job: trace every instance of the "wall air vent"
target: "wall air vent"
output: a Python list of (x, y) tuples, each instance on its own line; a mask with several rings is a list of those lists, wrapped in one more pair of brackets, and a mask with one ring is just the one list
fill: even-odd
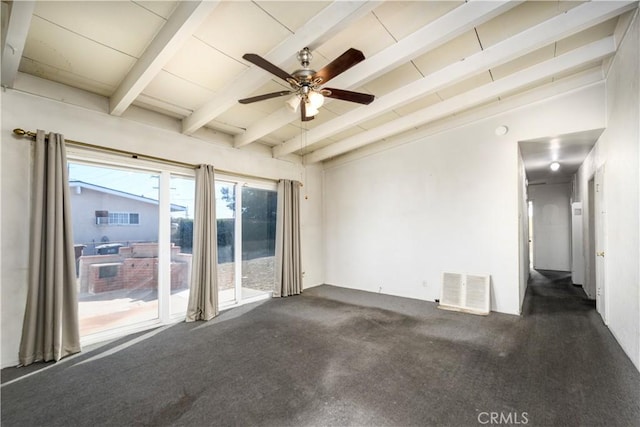
[(447, 273), (443, 273), (441, 300), (438, 307), (443, 309), (464, 312), (473, 314), (486, 315), (490, 313), (490, 275), (463, 274), (457, 273)]

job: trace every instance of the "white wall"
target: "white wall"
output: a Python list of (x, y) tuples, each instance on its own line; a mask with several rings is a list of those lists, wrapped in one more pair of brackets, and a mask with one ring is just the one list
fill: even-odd
[[(325, 170), (324, 194), (325, 236), (325, 279), (328, 284), (427, 300), (439, 298), (442, 271), (492, 274), (492, 310), (519, 315), (522, 297), (519, 249), (520, 245), (518, 155), (517, 141), (526, 139), (587, 129), (604, 125), (604, 88), (601, 83), (592, 86), (451, 130), (432, 135), (386, 150), (363, 154), (360, 158), (331, 162)], [(494, 128), (505, 123), (511, 131), (504, 137), (495, 136)]]
[(571, 184), (551, 184), (529, 185), (528, 190), (529, 198), (533, 204), (533, 265), (535, 269), (565, 271), (571, 271), (571, 209), (570, 204)]
[[(206, 130), (193, 137), (180, 134), (180, 122), (132, 107), (126, 118), (107, 115), (108, 102), (104, 98), (25, 76), (20, 76), (32, 86), (75, 105), (12, 90), (2, 92), (1, 196), (2, 212), (0, 235), (2, 240), (1, 293), (1, 329), (2, 335), (1, 366), (6, 367), (16, 364), (27, 288), (27, 265), (29, 250), (30, 169), (31, 153), (29, 140), (13, 136), (12, 129), (21, 127), (27, 130), (43, 129), (62, 133), (69, 139), (195, 164), (208, 163), (223, 171), (276, 180), (284, 178), (304, 181), (310, 199), (303, 201), (301, 215), (303, 255), (303, 267), (305, 271), (305, 287), (323, 283), (322, 240), (320, 236), (322, 196), (321, 174), (316, 167), (306, 174), (303, 167), (297, 159), (283, 160), (272, 159), (270, 150), (252, 146), (243, 150), (234, 149), (224, 136)], [(149, 120), (152, 126), (140, 122)]]
[[(598, 168), (605, 164), (604, 184), (605, 232), (606, 240), (604, 264), (605, 272), (605, 300), (608, 326), (634, 364), (640, 369), (640, 240), (640, 68), (640, 32), (637, 14), (635, 20), (617, 53), (607, 78), (607, 106), (608, 122), (605, 130), (594, 148), (578, 171), (576, 183), (578, 201), (583, 201), (583, 209), (588, 209), (588, 183)], [(583, 238), (588, 239), (589, 234), (588, 211), (584, 211)], [(585, 270), (585, 277), (589, 277), (589, 269), (594, 267), (588, 261)]]
[(324, 254), (323, 240), (322, 189), (322, 167), (319, 165), (309, 165), (300, 179), (303, 184), (301, 191), (301, 224), (302, 242), (301, 242), (303, 258), (303, 284), (305, 289), (311, 287), (319, 285), (324, 283), (324, 264), (323, 260)]
[(519, 244), (520, 292), (520, 312), (522, 308), (530, 274), (529, 233), (528, 198), (526, 171), (520, 150), (518, 150), (518, 195), (519, 205), (518, 209), (519, 223)]

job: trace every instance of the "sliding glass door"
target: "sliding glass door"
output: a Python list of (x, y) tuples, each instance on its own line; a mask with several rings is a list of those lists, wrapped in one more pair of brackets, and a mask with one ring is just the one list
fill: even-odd
[(275, 190), (245, 186), (242, 191), (242, 298), (249, 298), (273, 291), (275, 278), (275, 246), (277, 195)]
[(216, 182), (216, 206), (218, 234), (218, 260), (219, 300), (222, 307), (229, 306), (245, 301), (266, 297), (273, 291), (275, 278), (275, 237), (277, 192), (275, 183), (253, 182), (224, 176)]
[(172, 174), (170, 178), (170, 208), (171, 218), (170, 225), (171, 231), (170, 254), (170, 316), (174, 317), (186, 314), (188, 300), (191, 275), (193, 243), (193, 219), (195, 203), (194, 199), (195, 191), (195, 181), (194, 177), (177, 176)]
[(78, 289), (80, 333), (84, 336), (128, 325), (158, 318), (158, 240), (159, 228), (158, 173), (119, 168), (73, 163), (69, 163), (69, 179)]
[(236, 256), (235, 250), (236, 244), (236, 221), (235, 194), (237, 185), (235, 183), (220, 181), (216, 181), (215, 187), (216, 195), (217, 241), (218, 258), (217, 262), (218, 278), (218, 290), (219, 304), (224, 305), (235, 303), (237, 299), (236, 286), (236, 266), (235, 262)]
[(68, 164), (72, 222), (76, 263), (80, 333), (84, 343), (93, 342), (181, 317), (186, 313), (191, 273), (192, 258), (195, 181), (191, 170), (136, 161), (136, 166), (129, 166), (124, 158), (101, 155), (100, 162), (89, 154), (71, 152)]
[[(105, 156), (100, 162), (84, 154), (72, 154), (68, 165), (71, 194), (71, 205), (76, 262), (80, 331), (84, 343), (91, 342), (180, 318), (186, 313), (192, 269), (195, 179), (191, 170), (137, 161), (130, 167), (124, 159)], [(271, 182), (254, 182), (230, 176), (220, 175), (215, 186), (217, 232), (219, 305), (223, 308), (268, 296), (274, 287), (276, 205), (277, 199), (276, 184)]]

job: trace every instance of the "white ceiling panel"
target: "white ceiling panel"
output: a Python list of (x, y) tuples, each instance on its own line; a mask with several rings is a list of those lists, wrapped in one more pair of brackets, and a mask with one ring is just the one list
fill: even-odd
[(249, 105), (243, 105), (239, 104), (231, 108), (221, 115), (217, 117), (216, 122), (228, 124), (238, 128), (245, 129), (253, 123), (266, 117), (268, 114), (261, 111)]
[(165, 19), (168, 19), (178, 5), (178, 1), (171, 1), (167, 0), (159, 1), (137, 1), (137, 0), (132, 2), (156, 14)]
[(602, 71), (603, 64), (602, 61), (600, 61), (593, 63), (587, 63), (579, 67), (577, 67), (569, 71), (563, 73), (557, 74), (553, 76), (552, 81), (557, 81), (568, 77), (572, 77), (576, 76), (585, 72), (596, 70)]
[(442, 101), (442, 99), (437, 93), (433, 93), (421, 98), (417, 100), (403, 105), (394, 109), (395, 112), (402, 116), (407, 115), (435, 104)]
[(227, 82), (234, 79), (240, 73), (245, 70), (247, 66), (223, 54), (209, 45), (194, 37), (190, 37), (179, 52), (167, 63), (163, 69), (170, 73), (207, 88), (213, 91), (216, 91), (224, 87)]
[(554, 43), (524, 55), (516, 59), (491, 69), (491, 72), (494, 79), (499, 79), (516, 72), (534, 65), (540, 62), (551, 59), (555, 56), (556, 48), (555, 43)]
[(208, 20), (205, 21), (195, 34), (201, 40), (225, 54), (238, 60), (246, 53), (253, 53), (264, 55), (291, 34), (289, 30), (254, 3), (241, 1), (224, 1), (217, 7)]
[(360, 127), (366, 130), (374, 128), (382, 125), (390, 121), (398, 119), (400, 115), (394, 111), (390, 111), (374, 118), (363, 122), (358, 125)]
[[(337, 115), (342, 115), (361, 107), (361, 104), (354, 103), (340, 100), (330, 100), (330, 102), (326, 102), (323, 108), (332, 112)], [(359, 88), (355, 91), (361, 92), (365, 92), (364, 88)]]
[[(365, 58), (371, 56), (396, 42), (376, 17), (371, 13), (369, 13), (347, 28), (341, 31), (324, 44), (314, 50), (330, 61), (336, 58), (350, 48), (354, 48), (364, 52)], [(318, 62), (314, 65), (316, 70), (321, 67)], [(325, 62), (320, 65), (324, 66)]]
[(571, 8), (580, 4), (580, 2), (535, 1), (526, 1), (520, 5), (477, 27), (477, 33), (484, 49), (506, 39), (530, 27), (538, 24)]
[(413, 63), (417, 66), (421, 73), (425, 76), (445, 67), (446, 66), (458, 62), (471, 55), (481, 51), (481, 48), (476, 35), (474, 31), (469, 31), (437, 48), (413, 60)]
[(255, 3), (267, 13), (279, 22), (292, 33), (295, 32), (310, 19), (331, 3), (330, 1), (270, 1), (256, 1)]
[[(111, 86), (117, 86), (135, 62), (135, 58), (112, 49), (84, 37), (80, 36), (41, 18), (34, 16), (32, 20), (30, 31), (24, 49), (23, 56), (41, 64), (49, 66), (49, 70), (60, 70)], [(55, 75), (46, 75), (43, 70), (41, 77), (56, 80)]]
[(332, 135), (330, 139), (334, 142), (336, 142), (350, 137), (363, 132), (365, 129), (359, 126), (354, 126), (350, 128), (336, 134)]
[(419, 79), (423, 77), (413, 63), (409, 62), (398, 67), (392, 71), (383, 75), (372, 81), (367, 83), (364, 87), (364, 92), (371, 93), (378, 97), (380, 97), (395, 90)]
[[(165, 22), (166, 20), (154, 13), (134, 3), (127, 1), (118, 1), (114, 2), (104, 1), (46, 2), (37, 2), (34, 15), (64, 28), (75, 34), (135, 57), (139, 57)], [(100, 20), (87, 19), (88, 16), (100, 16)]]
[(492, 82), (493, 81), (489, 72), (484, 72), (448, 87), (442, 89), (437, 92), (439, 96), (443, 99), (447, 99), (452, 97), (463, 93), (475, 88)]
[(184, 118), (188, 113), (184, 113), (183, 109), (166, 105), (158, 105), (158, 102), (153, 103), (149, 103), (142, 100), (149, 100), (149, 98), (142, 97), (142, 99), (138, 98), (133, 104), (134, 105), (141, 108), (152, 111), (171, 117), (175, 118), (180, 119)]
[(374, 14), (397, 41), (405, 37), (449, 12), (465, 2), (459, 1), (401, 1), (393, 1), (384, 3), (373, 11)]
[(289, 124), (275, 131), (270, 134), (273, 138), (281, 142), (281, 143), (297, 136), (301, 134), (301, 130), (300, 129), (299, 124)]
[(560, 55), (576, 48), (601, 39), (614, 34), (615, 29), (618, 21), (617, 17), (607, 21), (578, 33), (574, 35), (561, 40), (557, 42), (557, 50), (556, 55)]
[(171, 74), (163, 70), (156, 76), (143, 92), (144, 95), (163, 100), (174, 105), (191, 110), (194, 110), (202, 105), (213, 96), (214, 92), (206, 88)]
[(37, 62), (25, 57), (22, 57), (19, 68), (20, 72), (26, 73), (70, 86), (76, 88), (107, 97), (111, 95), (115, 90), (115, 86), (96, 81), (92, 79), (41, 63)]

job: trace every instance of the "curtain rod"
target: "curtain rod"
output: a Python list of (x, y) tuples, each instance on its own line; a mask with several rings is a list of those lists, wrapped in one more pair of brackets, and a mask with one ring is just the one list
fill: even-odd
[[(155, 161), (171, 165), (193, 169), (197, 169), (201, 166), (192, 164), (191, 164), (148, 155), (144, 155), (119, 149), (110, 148), (88, 143), (73, 140), (65, 138), (65, 142), (80, 147), (84, 147), (109, 153), (114, 153), (126, 156), (135, 159)], [(26, 131), (20, 128), (15, 128), (13, 133), (19, 136), (34, 138), (36, 137), (36, 132), (30, 131)], [(223, 174), (227, 173), (233, 175), (252, 179), (265, 180), (265, 178), (258, 177), (250, 175), (234, 173), (222, 170), (216, 170)], [(301, 182), (300, 184), (301, 188), (303, 185)]]
[[(65, 139), (65, 142), (76, 146), (94, 149), (100, 151), (114, 153), (130, 157), (134, 159), (150, 160), (193, 169), (199, 167), (199, 166), (193, 164), (176, 161), (158, 157), (140, 154), (123, 150), (105, 147), (88, 143), (73, 140), (69, 139)], [(36, 132), (30, 131), (26, 131), (20, 128), (16, 128), (12, 132), (19, 136), (34, 138), (36, 137)]]

